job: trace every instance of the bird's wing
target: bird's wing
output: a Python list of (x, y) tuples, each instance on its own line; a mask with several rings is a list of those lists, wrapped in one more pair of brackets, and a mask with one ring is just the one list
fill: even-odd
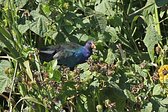
[(75, 52), (77, 52), (77, 48), (76, 50), (72, 49), (69, 49), (65, 48), (66, 49), (63, 49), (58, 52), (54, 54), (53, 59), (65, 59), (69, 57), (74, 56)]
[(40, 59), (44, 61), (49, 61), (53, 59), (59, 59), (57, 60), (61, 59), (64, 59), (70, 57), (74, 55), (74, 53), (78, 52), (79, 49), (83, 47), (83, 46), (80, 45), (75, 43), (69, 42), (70, 43), (58, 44), (54, 46), (49, 46), (44, 48), (40, 50)]
[(40, 53), (43, 54), (52, 56), (53, 59), (59, 59), (66, 58), (72, 56), (75, 52), (79, 52), (78, 51), (82, 46), (78, 44), (70, 42), (68, 43), (58, 44), (55, 46), (49, 46), (40, 50)]

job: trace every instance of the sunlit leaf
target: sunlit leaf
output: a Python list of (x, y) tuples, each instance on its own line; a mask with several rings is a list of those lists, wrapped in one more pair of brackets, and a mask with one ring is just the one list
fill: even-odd
[(24, 65), (26, 68), (27, 75), (28, 75), (32, 82), (33, 81), (34, 81), (32, 72), (31, 71), (30, 65), (29, 61), (25, 61), (24, 64)]
[(136, 98), (135, 97), (129, 90), (125, 89), (124, 92), (128, 99), (132, 101), (132, 102), (136, 102)]
[(98, 22), (99, 27), (102, 33), (104, 33), (105, 30), (107, 25), (107, 21), (105, 15), (104, 15), (100, 13), (96, 13), (95, 16), (95, 18)]
[(115, 56), (110, 48), (109, 50), (108, 48), (108, 52), (107, 57), (105, 61), (106, 62), (109, 64), (113, 63), (115, 59)]
[(30, 30), (31, 25), (31, 21), (26, 20), (25, 23), (26, 24), (20, 24), (18, 25), (18, 29), (23, 35), (29, 28)]
[(144, 108), (145, 109), (141, 109), (141, 112), (151, 112), (152, 110), (152, 103), (148, 103)]
[(112, 8), (113, 1), (111, 0), (102, 0), (104, 1), (99, 2), (101, 1), (97, 1), (96, 5), (97, 4), (95, 7), (95, 10), (98, 12), (102, 12), (100, 13), (108, 15), (113, 15), (115, 13)]
[(6, 87), (10, 86), (11, 82), (12, 81), (8, 78), (6, 73), (4, 72), (7, 71), (11, 66), (11, 65), (9, 61), (5, 60), (1, 60), (0, 63), (0, 93), (3, 93), (4, 92)]
[(49, 78), (57, 82), (59, 82), (60, 81), (62, 76), (59, 70), (53, 70), (53, 71), (49, 73)]
[(28, 1), (29, 0), (14, 0), (16, 5), (19, 9), (23, 7)]
[(45, 16), (41, 15), (36, 11), (32, 11), (30, 14), (34, 17), (35, 21), (35, 22), (32, 23), (30, 29), (32, 31), (42, 37), (44, 37), (47, 30), (47, 26), (48, 20)]
[(160, 95), (161, 91), (162, 93), (162, 88), (160, 84), (158, 84), (154, 86), (153, 91), (153, 95)]
[(6, 87), (10, 86), (11, 82), (11, 80), (4, 74), (0, 74), (0, 93), (3, 93), (5, 91)]
[(157, 43), (158, 45), (158, 43), (161, 39), (161, 37), (155, 29), (153, 25), (151, 25), (148, 27), (147, 27), (146, 31), (147, 29), (145, 37), (143, 41), (145, 44), (148, 50), (148, 52), (152, 62), (154, 61), (154, 47)]

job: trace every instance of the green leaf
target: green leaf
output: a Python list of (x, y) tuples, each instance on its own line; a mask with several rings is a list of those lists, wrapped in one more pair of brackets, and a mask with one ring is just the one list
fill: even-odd
[(113, 6), (112, 3), (113, 0), (103, 0), (100, 2), (101, 1), (96, 2), (95, 11), (96, 11), (103, 14), (108, 15), (114, 15), (115, 12), (113, 11), (112, 6)]
[(59, 70), (55, 70), (55, 68), (53, 71), (49, 73), (49, 78), (57, 82), (60, 82), (61, 80), (61, 74)]
[(107, 21), (105, 15), (100, 13), (96, 13), (95, 16), (95, 18), (98, 22), (99, 27), (102, 33), (104, 33), (105, 29), (106, 31)]
[(27, 88), (26, 87), (23, 83), (19, 83), (18, 86), (19, 91), (22, 96), (25, 96), (27, 93)]
[(34, 81), (32, 72), (31, 71), (30, 65), (28, 60), (24, 62), (24, 67), (25, 65), (27, 74), (31, 80), (32, 81)]
[(99, 87), (100, 84), (98, 80), (95, 80), (89, 85), (95, 87)]
[(141, 111), (142, 112), (152, 112), (152, 103), (148, 103), (143, 110), (142, 108)]
[(22, 98), (16, 103), (16, 105), (12, 108), (15, 108), (22, 100), (26, 100), (30, 102), (33, 102), (37, 104), (41, 105), (45, 107), (46, 106), (37, 99), (32, 97), (26, 96)]
[(118, 36), (116, 31), (115, 28), (108, 26), (107, 26), (105, 30), (105, 31), (109, 33), (110, 37), (109, 37), (111, 42), (114, 42), (118, 40)]
[(9, 61), (5, 60), (0, 60), (0, 75), (6, 75), (5, 70), (6, 70), (11, 67), (11, 63)]
[(84, 72), (85, 73), (80, 74), (80, 78), (82, 81), (86, 81), (90, 79), (92, 76), (90, 71), (88, 70)]
[(77, 106), (76, 104), (77, 110), (79, 112), (87, 112), (87, 110), (86, 110), (82, 101), (79, 97), (76, 98), (76, 102)]
[(45, 15), (49, 16), (51, 14), (50, 7), (48, 4), (42, 4), (42, 9), (45, 14)]
[(21, 8), (25, 5), (27, 5), (25, 4), (29, 1), (27, 0), (14, 0), (17, 7), (18, 8), (20, 9)]
[(32, 31), (42, 37), (44, 37), (46, 32), (47, 32), (47, 29), (48, 19), (44, 16), (40, 14), (36, 11), (32, 11), (30, 14), (34, 17), (35, 22), (32, 23), (30, 29)]
[(10, 86), (11, 82), (11, 80), (4, 74), (0, 74), (0, 93), (6, 92), (5, 91), (6, 87)]
[(18, 47), (18, 43), (14, 40), (13, 36), (11, 35), (10, 34), (7, 30), (1, 27), (0, 28), (0, 38), (1, 36), (0, 40), (8, 49), (10, 52), (9, 52), (4, 49), (1, 49), (6, 53), (15, 59), (17, 59), (20, 63), (20, 65), (21, 63), (23, 67), (23, 63), (24, 59), (21, 55), (17, 50), (16, 48), (23, 49)]
[(154, 86), (153, 91), (153, 95), (160, 95), (162, 90), (162, 88), (160, 84), (158, 84)]
[(168, 105), (168, 97), (164, 99), (159, 102), (163, 105)]
[(159, 108), (158, 112), (168, 112), (168, 111), (167, 107), (161, 107), (163, 106), (159, 107)]
[(157, 43), (158, 44), (159, 41), (161, 41), (161, 37), (156, 30), (155, 31), (154, 25), (149, 25), (151, 26), (148, 26), (146, 30), (147, 30), (145, 37), (143, 41), (145, 44), (148, 50), (148, 52), (152, 62), (154, 61), (154, 47)]
[(20, 31), (22, 35), (23, 34), (29, 29), (30, 29), (31, 25), (31, 21), (27, 20), (26, 19), (25, 24), (19, 24), (18, 27), (19, 33)]
[(100, 90), (100, 97), (102, 101), (103, 99), (103, 101), (107, 99), (109, 99), (111, 101), (116, 103), (116, 108), (119, 112), (123, 112), (124, 110), (124, 109), (126, 102), (126, 97), (124, 93), (119, 87), (116, 83), (112, 83), (112, 87), (106, 87), (102, 89), (104, 90)]
[(155, 0), (157, 6), (160, 7), (166, 5), (168, 2), (168, 0)]
[(133, 102), (137, 102), (135, 97), (129, 90), (125, 89), (124, 92), (128, 99), (129, 99)]
[(115, 59), (115, 55), (113, 53), (111, 49), (108, 49), (108, 52), (107, 57), (105, 61), (105, 62), (109, 64), (113, 63)]
[(89, 69), (89, 64), (87, 63), (82, 63), (84, 64), (80, 64), (76, 67), (82, 69), (85, 71)]
[(11, 67), (11, 65), (9, 61), (5, 60), (1, 60), (0, 63), (0, 93), (3, 93), (4, 92), (6, 87), (7, 87), (11, 84), (11, 80), (8, 78), (6, 73), (5, 72), (7, 69)]

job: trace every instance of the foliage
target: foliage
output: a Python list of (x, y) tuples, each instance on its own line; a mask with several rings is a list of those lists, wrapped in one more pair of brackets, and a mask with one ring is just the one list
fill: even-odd
[[(7, 110), (12, 111), (35, 111), (39, 112), (58, 111), (94, 112), (129, 111), (157, 111), (168, 112), (168, 101), (167, 68), (162, 70), (168, 62), (167, 55), (168, 48), (167, 43), (167, 27), (168, 23), (167, 12), (167, 0), (84, 0), (0, 0), (0, 87), (0, 110), (3, 111)], [(57, 65), (56, 59), (48, 63), (41, 64), (38, 55), (38, 49), (45, 46), (57, 44), (63, 42), (71, 41), (83, 45), (88, 40), (94, 40), (97, 48), (92, 56), (87, 63), (78, 65), (74, 71), (70, 71), (68, 68)], [(165, 81), (159, 81), (159, 76), (166, 77)]]

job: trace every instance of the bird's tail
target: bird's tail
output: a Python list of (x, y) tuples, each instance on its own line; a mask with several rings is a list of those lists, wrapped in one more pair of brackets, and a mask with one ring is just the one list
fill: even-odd
[(51, 52), (47, 51), (40, 51), (39, 53), (39, 57), (42, 64), (44, 62), (48, 62), (52, 60), (53, 60), (53, 54)]

